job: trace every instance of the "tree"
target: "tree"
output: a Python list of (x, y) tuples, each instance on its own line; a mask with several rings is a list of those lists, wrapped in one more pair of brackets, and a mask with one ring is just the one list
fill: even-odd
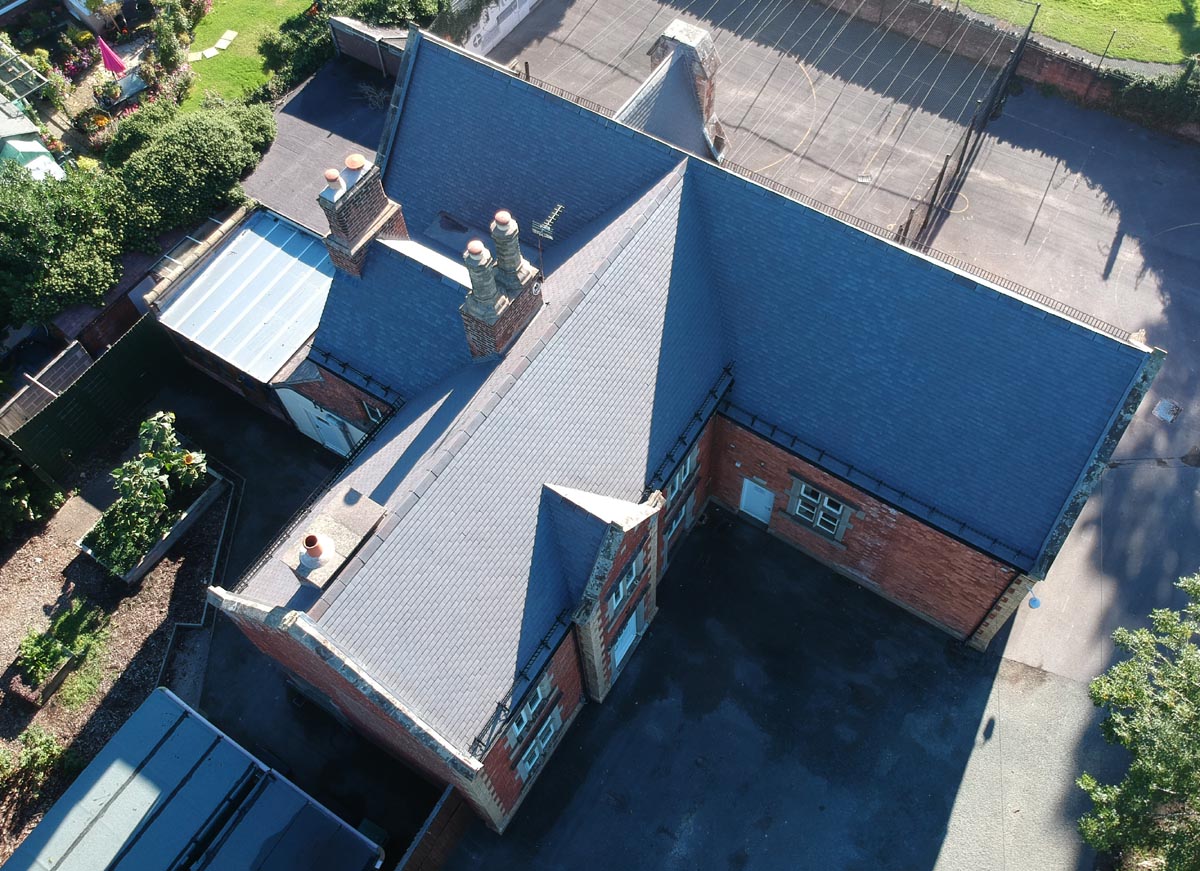
[(153, 234), (172, 228), (197, 223), (221, 208), (243, 199), (238, 180), (258, 162), (259, 156), (229, 113), (219, 110), (204, 110), (176, 118), (162, 127), (154, 138), (133, 153), (119, 170), (144, 224), (141, 231)]
[(0, 164), (0, 248), (0, 324), (18, 324), (28, 320), (45, 321), (72, 304), (101, 302), (106, 291), (119, 278), (121, 269), (118, 258), (123, 248), (127, 223), (127, 193), (117, 177), (68, 168), (65, 181), (49, 177), (37, 181), (18, 163), (4, 160)]
[(1124, 746), (1131, 754), (1130, 768), (1122, 782), (1106, 786), (1085, 772), (1077, 783), (1092, 797), (1093, 809), (1080, 820), (1080, 829), (1086, 841), (1098, 850), (1159, 862), (1153, 866), (1178, 871), (1200, 870), (1200, 646), (1200, 574), (1179, 580), (1178, 585), (1190, 599), (1182, 610), (1159, 609), (1152, 612), (1150, 629), (1117, 629), (1113, 636), (1115, 645), (1130, 658), (1114, 665), (1090, 684), (1091, 699), (1108, 714), (1101, 727), (1107, 741)]

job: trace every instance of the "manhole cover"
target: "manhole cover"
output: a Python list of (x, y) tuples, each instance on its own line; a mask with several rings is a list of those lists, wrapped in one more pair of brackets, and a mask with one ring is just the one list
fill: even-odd
[(1180, 404), (1167, 399), (1163, 399), (1157, 404), (1154, 410), (1155, 416), (1164, 421), (1169, 423), (1174, 421), (1182, 410)]

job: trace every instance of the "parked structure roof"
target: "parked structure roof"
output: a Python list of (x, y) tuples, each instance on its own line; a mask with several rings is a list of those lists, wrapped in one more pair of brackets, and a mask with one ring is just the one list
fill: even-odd
[(116, 871), (187, 867), (257, 871), (361, 871), (379, 867), (382, 850), (278, 774), (260, 762), (165, 689), (157, 688), (110, 740), (5, 863), (6, 871)]
[(335, 271), (320, 237), (266, 210), (259, 210), (222, 244), (214, 255), (159, 303), (161, 323), (261, 382), (266, 384), (315, 333)]
[[(548, 485), (635, 504), (670, 474), (698, 429), (698, 410), (729, 388), (728, 397), (761, 428), (790, 432), (790, 449), (888, 502), (1022, 569), (1030, 569), (1150, 357), (1149, 349), (1094, 332), (1064, 316), (881, 239), (548, 92), (438, 40), (412, 32), (399, 82), (397, 123), (382, 146), (385, 189), (404, 208), (408, 228), (433, 226), (445, 213), (468, 225), (507, 207), (526, 227), (560, 203), (565, 208), (546, 247), (546, 307), (503, 360), (467, 364), (413, 397), (346, 473), (345, 481), (395, 513), (382, 542), (333, 596), (328, 594), (309, 612), (329, 638), (451, 744), (465, 752), (501, 702), (518, 695), (542, 643), (577, 600), (572, 576), (596, 537), (578, 535), (579, 553), (562, 553), (545, 494)], [(369, 261), (354, 289), (370, 300), (343, 329), (373, 331), (382, 311), (396, 321), (429, 319), (428, 294), (396, 293), (393, 269)], [(408, 366), (402, 341), (381, 335), (374, 366)], [(500, 153), (494, 145), (505, 124), (521, 131), (516, 145)], [(462, 327), (445, 314), (446, 341), (464, 343)]]

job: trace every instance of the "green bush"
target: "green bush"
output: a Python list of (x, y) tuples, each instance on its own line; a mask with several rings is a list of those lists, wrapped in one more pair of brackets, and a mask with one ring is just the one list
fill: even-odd
[(1157, 126), (1174, 127), (1187, 123), (1200, 123), (1200, 74), (1193, 69), (1194, 61), (1184, 72), (1153, 77), (1134, 75), (1115, 70), (1104, 71), (1102, 78), (1115, 88), (1109, 108), (1113, 113)]
[(269, 107), (262, 104), (239, 104), (230, 109), (231, 116), (248, 144), (259, 156), (269, 148), (277, 133), (277, 128), (274, 116)]
[(43, 633), (31, 629), (20, 642), (16, 663), (31, 686), (39, 686), (45, 679), (62, 661), (69, 654), (65, 646), (49, 632)]
[(185, 55), (174, 25), (174, 18), (165, 12), (160, 14), (152, 21), (152, 28), (158, 61), (167, 72), (172, 72), (179, 68), (183, 62)]
[(63, 495), (39, 480), (36, 476), (17, 461), (0, 457), (0, 538), (7, 539), (14, 534), (18, 524), (39, 520), (58, 508), (64, 500)]
[(138, 149), (150, 142), (166, 124), (173, 120), (177, 113), (177, 105), (171, 100), (160, 99), (150, 103), (144, 104), (134, 113), (120, 120), (105, 155), (105, 159), (109, 166), (120, 166)]
[(80, 303), (100, 304), (107, 289), (120, 277), (119, 258), (126, 238), (128, 195), (120, 179), (113, 175), (68, 170), (64, 182), (54, 179), (34, 180), (28, 171), (13, 161), (0, 161), (0, 250), (0, 324), (47, 320), (67, 307)]
[(228, 111), (209, 110), (179, 117), (162, 127), (158, 135), (131, 155), (120, 169), (121, 177), (149, 226), (142, 229), (153, 234), (198, 222), (225, 206), (244, 200), (238, 181), (258, 162), (259, 156)]
[(42, 727), (34, 725), (28, 728), (18, 738), (22, 747), (16, 767), (17, 774), (24, 777), (31, 785), (41, 785), (62, 759), (64, 749), (56, 737)]
[(83, 539), (83, 544), (91, 550), (102, 565), (116, 575), (122, 575), (134, 567), (162, 535), (170, 529), (174, 518), (164, 513), (148, 514), (145, 507), (131, 500), (120, 499), (104, 512), (99, 521)]

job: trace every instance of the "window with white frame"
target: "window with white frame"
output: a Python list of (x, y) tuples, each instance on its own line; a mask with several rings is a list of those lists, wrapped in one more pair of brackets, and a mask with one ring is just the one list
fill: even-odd
[(845, 503), (829, 495), (804, 481), (796, 480), (793, 487), (790, 509), (791, 513), (802, 522), (820, 532), (839, 541), (844, 533), (851, 513), (850, 507)]
[(666, 497), (668, 501), (673, 499), (690, 479), (698, 467), (698, 447), (694, 447), (676, 471), (668, 483)]
[(689, 501), (677, 512), (668, 525), (664, 535), (665, 539), (670, 540), (678, 529), (684, 525), (690, 512), (692, 501), (690, 498)]
[(637, 585), (641, 575), (644, 564), (643, 552), (639, 550), (627, 569), (614, 584), (609, 594), (609, 603), (610, 615), (615, 618), (619, 610), (628, 599)]
[(550, 682), (549, 675), (546, 675), (528, 694), (518, 710), (513, 716), (510, 723), (510, 739), (514, 744), (518, 742), (535, 718), (550, 692)]
[(555, 737), (562, 725), (561, 713), (556, 708), (539, 729), (518, 763), (518, 773), (522, 779), (526, 779), (546, 757)]

